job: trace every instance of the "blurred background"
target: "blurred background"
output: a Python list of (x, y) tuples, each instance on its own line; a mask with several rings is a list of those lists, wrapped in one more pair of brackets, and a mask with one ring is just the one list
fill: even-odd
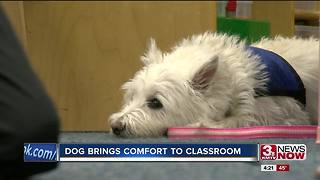
[(110, 114), (119, 110), (122, 100), (122, 93), (119, 87), (132, 76), (142, 65), (139, 58), (144, 52), (146, 45), (150, 37), (155, 38), (160, 48), (168, 51), (173, 44), (182, 38), (206, 31), (215, 31), (238, 35), (249, 43), (256, 41), (263, 37), (273, 37), (277, 35), (291, 37), (295, 35), (303, 37), (315, 36), (319, 38), (319, 14), (320, 6), (319, 1), (236, 1), (176, 2), (87, 2), (83, 1), (73, 2), (44, 2), (1, 1), (3, 6), (29, 58), (34, 69), (41, 79), (49, 94), (53, 98), (62, 121), (62, 131), (109, 131), (107, 120)]

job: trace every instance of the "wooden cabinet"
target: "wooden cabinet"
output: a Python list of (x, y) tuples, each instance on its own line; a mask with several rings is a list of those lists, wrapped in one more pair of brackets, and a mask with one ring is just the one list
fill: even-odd
[(252, 19), (258, 20), (269, 21), (270, 23), (270, 30), (271, 36), (275, 36), (280, 35), (289, 37), (293, 36), (294, 32), (294, 6), (293, 1), (253, 1), (252, 8)]
[(141, 66), (139, 58), (144, 52), (149, 37), (155, 38), (162, 49), (167, 50), (179, 39), (195, 33), (201, 33), (208, 30), (215, 31), (216, 15), (215, 2), (87, 2), (83, 1), (71, 2), (59, 2), (27, 1), (25, 2), (15, 2), (22, 8), (21, 12), (24, 18), (25, 38), (29, 57), (33, 67), (39, 76), (56, 105), (62, 121), (62, 130), (67, 131), (104, 131), (108, 130), (107, 120), (110, 114), (119, 110), (122, 99), (120, 85), (130, 78)]

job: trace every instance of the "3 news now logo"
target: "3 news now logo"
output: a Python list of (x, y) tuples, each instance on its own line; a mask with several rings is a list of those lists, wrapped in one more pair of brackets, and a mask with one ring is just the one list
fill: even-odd
[(260, 147), (260, 159), (263, 160), (305, 160), (307, 155), (307, 148), (305, 144), (261, 144)]

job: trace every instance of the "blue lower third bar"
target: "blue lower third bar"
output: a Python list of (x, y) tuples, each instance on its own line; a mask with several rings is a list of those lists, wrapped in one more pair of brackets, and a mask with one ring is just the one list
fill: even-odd
[(82, 161), (106, 161), (104, 162), (113, 161), (188, 161), (231, 161), (235, 162), (250, 161), (258, 161), (258, 144), (60, 144), (59, 149), (59, 161), (71, 161), (75, 162)]
[(39, 161), (46, 162), (53, 162), (57, 161), (57, 144), (50, 143), (46, 144), (42, 143), (25, 143), (24, 146), (24, 161), (27, 162), (41, 162)]

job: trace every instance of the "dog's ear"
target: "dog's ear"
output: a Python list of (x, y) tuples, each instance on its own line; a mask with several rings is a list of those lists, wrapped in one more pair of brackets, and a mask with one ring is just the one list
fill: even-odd
[(152, 38), (151, 37), (147, 52), (141, 57), (141, 61), (145, 64), (143, 65), (148, 65), (154, 63), (161, 62), (162, 60), (162, 54), (161, 50), (157, 47), (155, 40)]
[(218, 56), (213, 56), (210, 60), (200, 67), (200, 68), (193, 77), (192, 81), (191, 83), (194, 89), (202, 92), (206, 90), (208, 87), (217, 70), (218, 64)]

